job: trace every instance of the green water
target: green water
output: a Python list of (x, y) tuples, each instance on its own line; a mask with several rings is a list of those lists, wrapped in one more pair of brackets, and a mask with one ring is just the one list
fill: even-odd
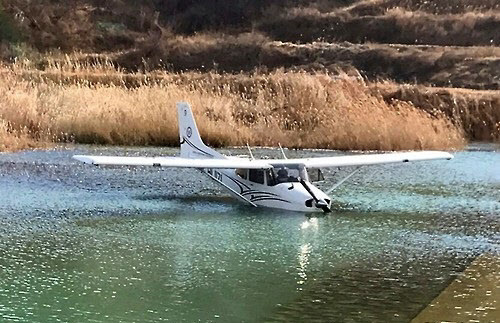
[[(72, 154), (101, 154), (156, 155), (177, 153), (175, 149), (153, 148), (107, 148), (88, 146), (68, 147), (52, 151), (39, 151), (0, 155), (0, 321), (39, 322), (195, 322), (300, 322), (304, 321), (349, 322), (407, 322), (424, 307), (480, 253), (499, 253), (500, 201), (500, 155), (497, 145), (473, 145), (468, 151), (457, 153), (454, 160), (366, 168), (333, 194), (335, 210), (332, 214), (309, 219), (305, 214), (243, 206), (193, 171), (140, 168), (100, 168), (81, 165), (69, 159)], [(289, 156), (324, 156), (338, 153), (321, 151), (291, 151)], [(261, 156), (280, 156), (277, 150), (261, 149), (253, 153)], [(331, 170), (326, 178), (340, 179), (348, 170)], [(245, 150), (232, 149), (225, 152), (237, 154)]]

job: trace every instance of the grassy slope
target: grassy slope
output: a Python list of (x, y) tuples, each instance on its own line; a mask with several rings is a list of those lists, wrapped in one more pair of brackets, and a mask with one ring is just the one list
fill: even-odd
[[(345, 1), (275, 1), (269, 6), (266, 1), (234, 1), (230, 7), (224, 1), (173, 1), (157, 6), (151, 1), (109, 1), (104, 3), (90, 0), (68, 1), (42, 0), (34, 4), (24, 0), (10, 0), (7, 12), (13, 17), (24, 17), (17, 23), (27, 42), (42, 51), (59, 48), (64, 51), (105, 52), (115, 58), (115, 63), (132, 70), (144, 67), (144, 61), (151, 68), (167, 66), (171, 70), (216, 70), (229, 72), (250, 71), (258, 67), (273, 69), (284, 67), (300, 66), (309, 70), (334, 70), (340, 67), (353, 66), (370, 79), (389, 78), (399, 82), (416, 82), (427, 85), (481, 89), (499, 89), (500, 56), (498, 47), (500, 40), (500, 10), (497, 2), (490, 0), (448, 0), (440, 2), (417, 0)], [(197, 36), (189, 36), (192, 31), (198, 32)], [(475, 46), (470, 48), (456, 45)], [(406, 45), (392, 46), (397, 43)]]
[[(376, 104), (394, 108), (394, 104), (406, 104), (409, 111), (413, 105), (441, 121), (444, 114), (471, 139), (496, 140), (500, 137), (500, 101), (498, 91), (455, 90), (451, 87), (496, 90), (500, 89), (499, 4), (492, 0), (446, 0), (437, 2), (418, 0), (312, 1), (290, 0), (265, 1), (235, 0), (228, 6), (226, 1), (178, 0), (159, 5), (154, 1), (111, 0), (105, 2), (94, 0), (63, 1), (41, 0), (35, 3), (25, 0), (3, 0), (4, 11), (0, 10), (0, 26), (7, 26), (0, 35), (0, 54), (7, 62), (15, 57), (29, 58), (29, 65), (6, 69), (8, 77), (38, 82), (56, 92), (67, 91), (66, 86), (79, 86), (82, 96), (95, 79), (103, 78), (118, 87), (125, 85), (144, 88), (145, 84), (136, 78), (156, 79), (162, 71), (140, 76), (122, 72), (161, 68), (176, 72), (196, 70), (202, 72), (196, 78), (227, 79), (226, 73), (253, 73), (244, 77), (240, 74), (238, 84), (244, 79), (257, 76), (265, 80), (278, 78), (272, 71), (308, 71), (308, 80), (346, 73), (356, 78), (360, 75), (375, 82), (357, 87), (371, 100), (383, 100)], [(91, 142), (154, 144), (171, 142), (170, 135), (148, 135), (146, 139), (128, 138), (118, 135), (102, 135), (96, 127), (88, 136), (77, 136), (78, 131), (65, 130), (80, 141)], [(372, 139), (357, 139), (347, 145), (336, 137), (336, 144), (314, 143), (302, 140), (298, 146), (324, 146), (340, 148), (402, 148), (398, 143), (366, 144)], [(21, 129), (22, 122), (16, 124), (9, 120), (3, 123), (4, 133), (25, 136), (27, 131)], [(296, 80), (306, 80), (303, 74), (277, 72), (300, 92), (302, 88)], [(247, 93), (241, 91), (230, 101), (235, 105), (246, 104)], [(291, 109), (308, 109), (301, 100), (286, 100)], [(87, 53), (72, 56), (71, 62), (65, 63), (66, 57), (56, 52), (72, 52), (76, 50)], [(420, 84), (411, 86), (388, 82), (376, 82), (380, 78)], [(59, 88), (50, 85), (54, 77), (69, 83)], [(138, 91), (123, 89), (123, 95), (132, 95), (131, 100), (137, 100)], [(32, 134), (39, 133), (29, 121), (23, 125)], [(43, 133), (53, 139), (55, 130), (47, 126)], [(248, 138), (225, 139), (225, 143), (241, 143)], [(101, 69), (103, 57), (115, 67)], [(25, 87), (28, 96), (39, 91), (37, 87)], [(433, 146), (413, 140), (414, 148)], [(175, 76), (179, 80), (193, 75), (188, 73)], [(9, 112), (4, 108), (3, 119), (9, 119)], [(240, 127), (244, 121), (237, 118), (233, 121)], [(211, 91), (211, 85), (204, 82), (205, 91)], [(98, 61), (99, 69), (87, 68)], [(340, 129), (349, 125), (350, 120), (345, 120)], [(261, 95), (269, 95), (267, 88), (262, 90)], [(424, 86), (446, 87), (441, 89), (428, 88)], [(162, 78), (175, 77), (166, 73)], [(386, 110), (388, 121), (392, 115)], [(318, 95), (313, 91), (307, 95)]]

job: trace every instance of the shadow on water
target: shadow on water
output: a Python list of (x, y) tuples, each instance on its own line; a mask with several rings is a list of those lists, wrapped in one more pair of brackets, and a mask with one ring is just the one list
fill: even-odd
[(205, 194), (199, 193), (195, 195), (181, 196), (174, 194), (150, 194), (136, 195), (131, 198), (142, 201), (176, 201), (180, 203), (184, 203), (188, 209), (192, 204), (200, 204), (204, 203), (209, 204), (218, 204), (222, 207), (229, 206), (237, 206), (242, 205), (233, 198), (224, 194), (216, 196), (214, 192), (205, 192)]

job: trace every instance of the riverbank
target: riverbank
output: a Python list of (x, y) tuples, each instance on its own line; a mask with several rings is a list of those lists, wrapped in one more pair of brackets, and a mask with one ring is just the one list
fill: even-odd
[(497, 303), (500, 298), (499, 293), (498, 283), (500, 276), (500, 258), (495, 254), (483, 254), (473, 261), (474, 262), (446, 288), (439, 295), (410, 322), (415, 323), (419, 323), (435, 321), (444, 321), (461, 322), (465, 321), (488, 322), (493, 322), (499, 316), (500, 312), (497, 307)]

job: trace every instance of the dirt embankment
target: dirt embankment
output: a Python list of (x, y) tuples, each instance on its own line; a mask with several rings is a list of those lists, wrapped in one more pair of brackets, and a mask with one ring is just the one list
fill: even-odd
[[(162, 2), (148, 1), (139, 2), (129, 0), (104, 2), (95, 0), (64, 1), (44, 0), (35, 3), (25, 0), (3, 0), (3, 12), (0, 4), (0, 25), (9, 32), (0, 33), (0, 55), (7, 60), (26, 55), (32, 60), (40, 60), (39, 66), (43, 69), (43, 55), (33, 53), (30, 46), (41, 52), (60, 50), (67, 52), (78, 50), (88, 53), (100, 53), (112, 58), (116, 64), (131, 71), (162, 68), (172, 71), (206, 71), (233, 72), (287, 68), (304, 69), (310, 71), (335, 71), (340, 67), (345, 70), (353, 67), (372, 80), (387, 78), (400, 82), (412, 82), (443, 87), (460, 87), (476, 89), (500, 89), (500, 57), (498, 44), (500, 40), (500, 9), (496, 0), (449, 0), (436, 2), (419, 0), (341, 1), (315, 1), (279, 0), (275, 2), (238, 0), (231, 3), (195, 0)], [(19, 46), (6, 45), (5, 39), (26, 44)], [(456, 45), (474, 45), (469, 47)]]
[(397, 8), (375, 16), (370, 15), (362, 16), (353, 15), (347, 11), (339, 11), (325, 14), (315, 10), (296, 10), (267, 19), (258, 24), (258, 30), (266, 33), (277, 40), (307, 43), (315, 41), (332, 42), (347, 41), (356, 43), (371, 42), (379, 43), (418, 44), (449, 46), (500, 46), (500, 11), (480, 12), (471, 12), (460, 14), (435, 15), (423, 12), (407, 11)]
[(234, 36), (215, 34), (205, 34), (187, 37), (159, 37), (136, 49), (109, 57), (118, 65), (130, 70), (146, 65), (150, 68), (164, 67), (173, 71), (188, 71), (186, 70), (233, 72), (260, 70), (272, 70), (280, 68), (335, 72), (340, 69), (346, 71), (353, 68), (370, 80), (389, 79), (400, 82), (408, 82), (445, 87), (459, 87), (475, 89), (500, 89), (500, 47), (453, 47), (389, 45), (374, 44), (330, 43), (319, 42), (308, 44), (296, 44), (288, 42), (276, 42), (256, 32)]

